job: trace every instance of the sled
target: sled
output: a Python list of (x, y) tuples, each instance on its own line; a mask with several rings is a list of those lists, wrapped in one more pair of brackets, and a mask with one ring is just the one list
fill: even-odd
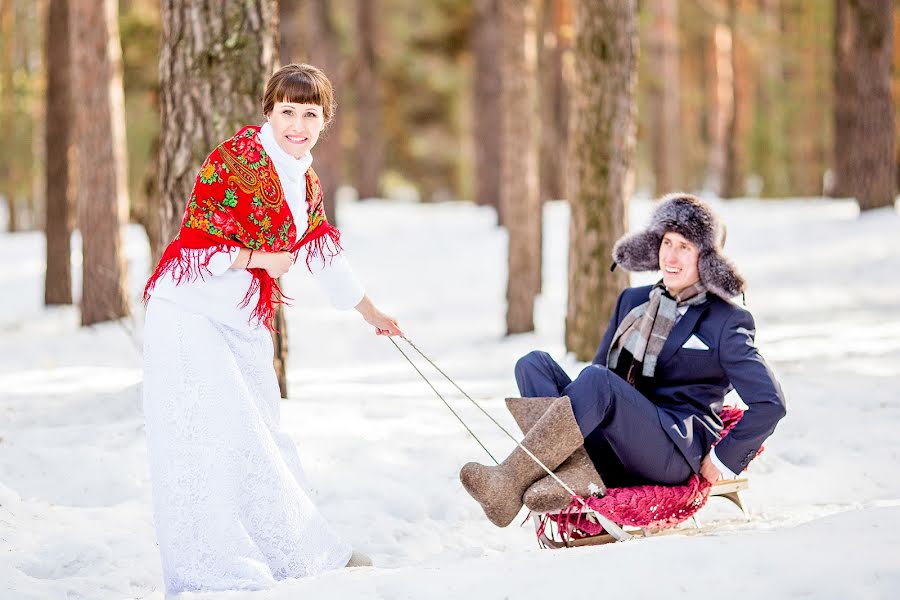
[[(531, 514), (539, 544), (542, 548), (555, 549), (598, 545), (628, 540), (637, 537), (646, 537), (677, 532), (685, 532), (683, 528), (676, 529), (675, 525), (667, 527), (644, 527), (625, 525), (616, 522), (595, 510), (581, 508), (579, 514), (575, 517), (565, 515), (566, 509), (552, 512)], [(740, 492), (749, 488), (749, 480), (745, 477), (730, 480), (721, 480), (710, 487), (708, 498), (721, 497), (733, 503), (746, 518), (748, 515)], [(695, 515), (691, 515), (697, 532), (701, 527)]]
[[(696, 514), (711, 497), (721, 497), (731, 502), (747, 517), (741, 493), (749, 487), (748, 477), (723, 480), (711, 485), (696, 473), (685, 484), (677, 486), (646, 485), (629, 488), (609, 488), (603, 497), (573, 498), (569, 505), (550, 512), (532, 513), (539, 546), (552, 549), (596, 545), (673, 532), (686, 532), (684, 528), (674, 529), (680, 524), (691, 518), (698, 531), (700, 527)], [(743, 416), (743, 411), (734, 407), (726, 407), (722, 412), (721, 417), (725, 426), (722, 432), (723, 438)]]

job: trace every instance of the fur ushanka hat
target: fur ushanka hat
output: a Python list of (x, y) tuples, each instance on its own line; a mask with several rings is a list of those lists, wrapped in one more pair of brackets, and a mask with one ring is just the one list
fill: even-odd
[(744, 292), (745, 281), (736, 268), (721, 252), (726, 230), (709, 206), (697, 197), (684, 193), (674, 193), (663, 197), (657, 206), (646, 230), (624, 236), (615, 243), (613, 250), (614, 269), (616, 264), (629, 271), (659, 271), (659, 250), (665, 232), (678, 233), (695, 244), (699, 250), (699, 276), (702, 283), (713, 293), (725, 299), (732, 298)]

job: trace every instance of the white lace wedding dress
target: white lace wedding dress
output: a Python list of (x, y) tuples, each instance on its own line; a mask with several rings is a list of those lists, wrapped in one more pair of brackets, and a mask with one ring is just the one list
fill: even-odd
[(187, 311), (167, 300), (152, 298), (148, 307), (145, 330), (144, 403), (157, 536), (167, 592), (269, 588), (275, 580), (307, 576), (346, 565), (352, 549), (336, 535), (308, 497), (306, 481), (293, 440), (279, 430), (279, 390), (272, 365), (273, 351), (270, 334), (264, 328), (239, 331)]

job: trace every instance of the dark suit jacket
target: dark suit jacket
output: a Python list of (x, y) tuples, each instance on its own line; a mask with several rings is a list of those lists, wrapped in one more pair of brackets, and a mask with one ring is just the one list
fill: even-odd
[[(734, 388), (748, 408), (740, 423), (716, 446), (716, 457), (735, 473), (741, 473), (785, 414), (785, 400), (780, 385), (754, 344), (755, 324), (750, 312), (709, 293), (704, 303), (690, 307), (674, 327), (660, 353), (654, 377), (637, 380), (636, 388), (658, 406), (662, 425), (696, 472), (702, 459), (717, 440), (723, 425), (719, 417), (725, 395)], [(606, 366), (609, 347), (618, 325), (633, 308), (647, 301), (652, 285), (623, 290), (593, 362)], [(705, 350), (682, 347), (693, 334), (710, 349)]]

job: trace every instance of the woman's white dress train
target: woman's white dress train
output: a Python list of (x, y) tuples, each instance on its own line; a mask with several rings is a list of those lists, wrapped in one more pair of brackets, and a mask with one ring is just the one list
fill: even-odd
[(305, 476), (293, 441), (280, 430), (280, 394), (272, 364), (273, 350), (270, 333), (263, 327), (240, 331), (182, 308), (168, 300), (153, 297), (149, 302), (145, 324), (144, 357), (144, 406), (156, 528), (166, 591), (258, 589), (269, 587), (278, 579), (302, 577), (345, 566), (351, 555), (351, 547), (340, 539), (310, 500)]

